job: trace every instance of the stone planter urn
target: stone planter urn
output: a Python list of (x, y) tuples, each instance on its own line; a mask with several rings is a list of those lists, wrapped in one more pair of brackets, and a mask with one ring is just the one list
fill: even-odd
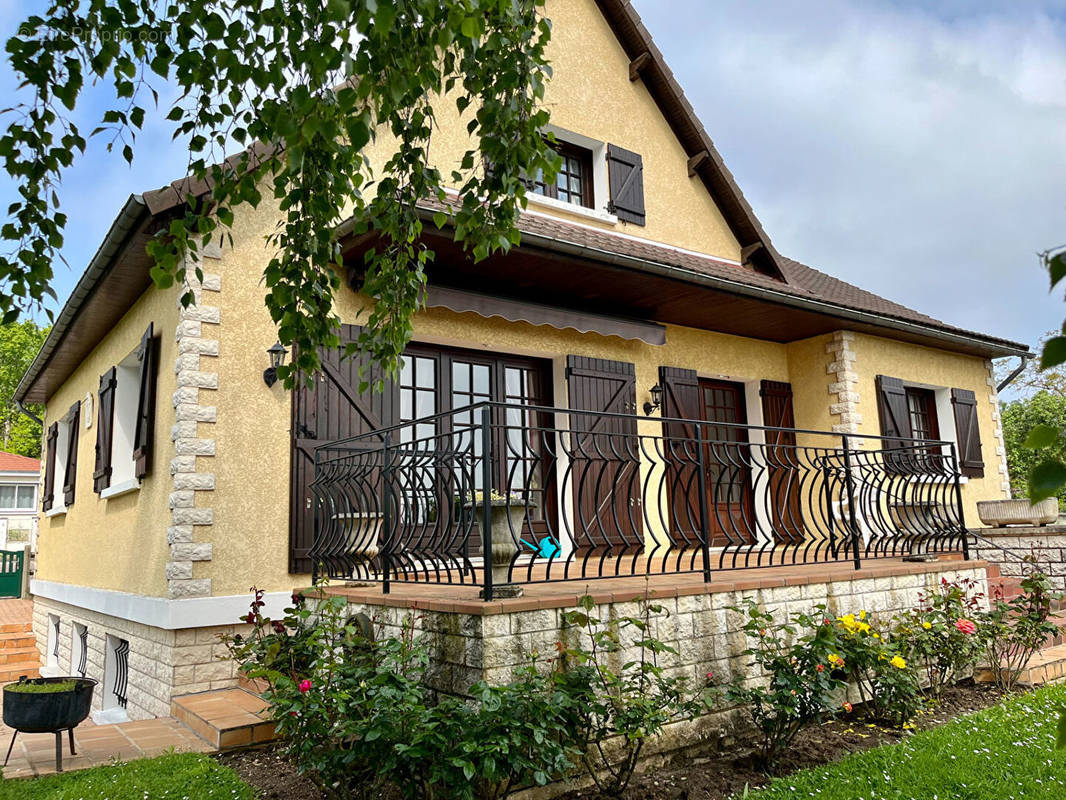
[[(520, 534), (525, 521), (526, 507), (521, 499), (493, 496), (489, 502), (490, 512), (490, 535), (492, 551), (491, 566), (492, 573), (493, 595), (499, 597), (518, 597), (522, 595), (522, 587), (509, 583), (510, 566), (519, 549), (517, 538)], [(479, 525), (483, 522), (484, 502), (480, 497), (472, 503), (465, 504), (464, 508), (472, 510)]]
[(1058, 499), (1053, 497), (1032, 505), (1027, 499), (981, 501), (977, 503), (978, 515), (982, 523), (991, 527), (1004, 527), (1011, 525), (1044, 526), (1056, 522), (1058, 515)]

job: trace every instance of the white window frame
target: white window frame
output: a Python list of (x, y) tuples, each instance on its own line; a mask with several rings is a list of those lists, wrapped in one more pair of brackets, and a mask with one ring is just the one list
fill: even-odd
[(47, 518), (67, 513), (64, 490), (66, 467), (71, 438), (72, 429), (80, 423), (80, 414), (76, 417), (69, 420), (65, 417), (58, 420), (56, 441), (54, 455), (52, 498), (52, 507), (44, 514)]
[(545, 126), (545, 131), (553, 134), (556, 140), (577, 146), (590, 151), (593, 171), (593, 193), (597, 208), (589, 208), (553, 198), (527, 192), (526, 196), (531, 207), (540, 206), (614, 225), (618, 223), (617, 216), (607, 211), (610, 199), (610, 191), (607, 161), (607, 143), (550, 124)]
[(140, 364), (136, 348), (115, 366), (116, 379), (111, 437), (111, 481), (109, 486), (100, 492), (101, 500), (138, 490), (142, 481), (135, 477), (135, 465), (133, 454), (138, 419), (137, 415), (140, 395)]
[[(37, 485), (34, 483), (27, 483), (0, 479), (0, 488), (9, 486), (15, 489), (15, 506), (0, 506), (0, 512), (9, 513), (20, 513), (33, 512), (37, 507)], [(27, 506), (18, 506), (18, 496), (21, 489), (31, 489), (31, 503)]]

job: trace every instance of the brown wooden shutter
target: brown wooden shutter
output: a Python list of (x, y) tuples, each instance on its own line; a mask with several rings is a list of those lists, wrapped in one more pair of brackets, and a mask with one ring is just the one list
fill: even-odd
[(911, 438), (911, 434), (906, 394), (902, 379), (879, 375), (876, 378), (881, 435), (888, 438), (881, 445), (886, 449), (900, 449), (908, 444), (901, 439)]
[(56, 451), (58, 435), (58, 423), (52, 423), (48, 428), (46, 440), (45, 473), (42, 506), (43, 511), (52, 510), (55, 481), (56, 459), (57, 455)]
[(646, 218), (643, 179), (642, 157), (638, 154), (608, 143), (607, 149), (610, 195), (608, 210), (622, 220), (644, 226)]
[(663, 457), (666, 463), (666, 474), (670, 528), (674, 543), (695, 542), (702, 534), (702, 521), (700, 516), (699, 431), (697, 424), (679, 420), (701, 420), (699, 383), (698, 376), (694, 370), (672, 367), (659, 367), (659, 382), (663, 389), (662, 414), (663, 420)]
[(154, 324), (150, 323), (143, 335), (137, 355), (140, 363), (138, 404), (133, 448), (134, 474), (137, 479), (142, 479), (150, 473), (154, 435), (157, 373), (157, 347), (154, 335)]
[(956, 428), (958, 457), (961, 472), (968, 477), (984, 477), (984, 467), (977, 411), (977, 402), (975, 393), (969, 390), (953, 388), (951, 392)]
[(115, 388), (117, 383), (116, 368), (112, 367), (101, 376), (97, 401), (98, 409), (97, 432), (95, 451), (95, 463), (93, 476), (95, 493), (99, 493), (110, 486), (112, 470), (112, 449), (114, 414)]
[[(365, 355), (357, 353), (349, 358), (342, 358), (343, 349), (320, 351), (321, 370), (316, 374), (310, 388), (299, 380), (293, 391), (291, 433), (290, 524), (289, 571), (295, 574), (311, 573), (313, 567), (309, 554), (314, 538), (315, 511), (313, 490), (315, 448), (326, 443), (362, 434), (393, 425), (398, 417), (395, 384), (389, 380), (383, 392), (358, 393), (360, 366), (369, 362)], [(357, 340), (360, 330), (357, 326), (343, 325), (340, 333), (342, 346)], [(368, 377), (373, 383), (375, 376), (372, 372)]]
[[(568, 355), (566, 368), (570, 409), (597, 412), (593, 414), (571, 414), (571, 473), (575, 502), (573, 528), (576, 547), (583, 550), (608, 548), (613, 553), (632, 553), (643, 549), (639, 440), (637, 436), (635, 366), (630, 363)], [(608, 412), (627, 416), (605, 416)]]
[(69, 424), (69, 435), (63, 487), (65, 505), (69, 507), (74, 503), (75, 497), (79, 432), (81, 427), (80, 422), (80, 401), (76, 401), (70, 409), (65, 419)]
[[(776, 540), (780, 542), (793, 543), (803, 541), (804, 531), (800, 494), (800, 481), (796, 435), (794, 430), (766, 430), (765, 435), (765, 457), (767, 473), (767, 501), (771, 510), (771, 522)], [(795, 429), (795, 421), (792, 385), (787, 382), (763, 380), (760, 386), (764, 426), (783, 429)]]

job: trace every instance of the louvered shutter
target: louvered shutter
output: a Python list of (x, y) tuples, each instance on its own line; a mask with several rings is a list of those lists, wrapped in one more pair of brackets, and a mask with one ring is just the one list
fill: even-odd
[(951, 390), (956, 429), (959, 464), (961, 472), (968, 477), (984, 477), (984, 467), (977, 411), (976, 395), (973, 391), (955, 388)]
[(887, 439), (883, 442), (884, 449), (897, 449), (907, 446), (903, 439), (911, 438), (911, 434), (905, 389), (901, 379), (880, 375), (876, 377), (881, 434)]
[(799, 543), (804, 537), (804, 530), (800, 497), (800, 483), (802, 477), (799, 473), (792, 385), (787, 382), (763, 380), (760, 385), (764, 426), (781, 430), (765, 430), (765, 458), (767, 473), (767, 501), (770, 507), (773, 531), (776, 541), (787, 543)]
[(695, 423), (680, 420), (701, 420), (698, 374), (693, 370), (671, 367), (659, 367), (659, 382), (663, 390), (662, 413), (663, 419), (663, 454), (666, 465), (667, 492), (669, 496), (670, 530), (674, 543), (693, 542), (702, 536), (702, 521), (700, 516), (699, 431)]
[(94, 483), (94, 491), (98, 493), (109, 487), (112, 471), (112, 449), (116, 379), (117, 369), (113, 367), (101, 376), (98, 395), (98, 410), (97, 433), (95, 449), (95, 461), (93, 477)]
[(642, 157), (638, 154), (608, 143), (607, 150), (610, 196), (608, 210), (621, 220), (644, 226), (646, 218), (643, 179)]
[(52, 509), (55, 481), (56, 460), (57, 456), (56, 452), (58, 435), (58, 423), (52, 423), (47, 430), (46, 445), (45, 468), (42, 508), (46, 512)]
[(575, 500), (573, 527), (576, 548), (584, 550), (605, 548), (616, 554), (637, 552), (643, 549), (639, 442), (637, 437), (635, 367), (630, 363), (568, 355), (566, 371), (570, 409), (594, 412), (570, 414), (571, 436), (571, 478)]
[(134, 473), (136, 478), (141, 479), (150, 473), (154, 434), (157, 373), (157, 348), (154, 336), (154, 324), (150, 323), (143, 335), (137, 356), (140, 363), (138, 404), (133, 449)]
[(79, 432), (81, 427), (80, 422), (80, 401), (76, 401), (69, 411), (66, 420), (69, 424), (69, 435), (63, 487), (65, 505), (69, 507), (74, 503), (75, 497)]
[[(357, 326), (343, 325), (340, 332), (341, 349), (319, 351), (321, 368), (309, 387), (300, 379), (293, 390), (291, 440), (289, 573), (304, 574), (312, 572), (310, 553), (315, 533), (315, 503), (312, 485), (314, 478), (315, 450), (318, 446), (393, 425), (397, 419), (396, 385), (388, 380), (384, 391), (359, 393), (359, 367), (369, 361), (363, 353), (357, 353), (348, 358), (342, 357), (344, 345), (357, 341), (360, 330)], [(372, 372), (367, 377), (373, 383), (377, 374)]]

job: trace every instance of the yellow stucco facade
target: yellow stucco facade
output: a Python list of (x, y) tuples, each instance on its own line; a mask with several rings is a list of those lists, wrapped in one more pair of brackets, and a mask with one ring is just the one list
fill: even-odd
[[(148, 289), (46, 404), (45, 428), (66, 415), (72, 404), (92, 395), (92, 414), (81, 413), (75, 501), (63, 514), (42, 517), (39, 527), (37, 577), (46, 580), (153, 596), (166, 595), (165, 565), (168, 551), (166, 534), (170, 486), (169, 461), (169, 430), (173, 415), (170, 398), (175, 389), (174, 366), (176, 355), (174, 332), (178, 321), (177, 291)], [(153, 323), (160, 338), (155, 447), (151, 471), (143, 480), (138, 490), (102, 500), (93, 490), (99, 377), (136, 350), (149, 323)], [(56, 486), (63, 485), (63, 465), (56, 467)], [(86, 428), (85, 419), (91, 420), (91, 427)]]
[[(218, 389), (200, 389), (202, 403), (216, 409), (214, 421), (197, 423), (196, 436), (214, 440), (215, 456), (196, 456), (196, 470), (213, 476), (213, 489), (194, 493), (195, 508), (212, 511), (212, 523), (194, 526), (192, 543), (210, 543), (211, 557), (192, 562), (192, 580), (209, 580), (213, 596), (241, 595), (253, 584), (268, 591), (286, 591), (308, 580), (288, 573), (291, 395), (280, 384), (267, 388), (261, 378), (276, 331), (263, 304), (262, 274), (269, 257), (263, 238), (276, 224), (277, 210), (266, 203), (258, 210), (239, 213), (232, 246), (203, 262), (204, 273), (219, 277), (220, 289), (210, 302), (219, 308), (220, 323), (204, 324), (218, 343), (218, 356), (202, 356), (217, 376)], [(701, 180), (688, 175), (686, 155), (642, 81), (629, 81), (629, 61), (592, 0), (549, 0), (546, 11), (555, 24), (549, 53), (555, 71), (546, 96), (554, 126), (598, 141), (613, 143), (643, 155), (647, 226), (641, 227), (533, 202), (532, 211), (739, 262), (741, 248)], [(175, 291), (148, 290), (48, 402), (47, 423), (63, 415), (74, 401), (96, 391), (100, 374), (134, 349), (149, 321), (154, 321), (161, 338), (154, 468), (138, 491), (103, 501), (91, 491), (96, 424), (80, 433), (77, 502), (66, 514), (41, 520), (39, 579), (159, 597), (167, 596), (168, 528), (172, 528), (169, 462), (175, 454), (169, 431), (175, 423), (175, 331), (180, 323)], [(434, 309), (417, 314), (415, 341), (552, 359), (555, 369), (555, 405), (567, 404), (562, 370), (567, 354), (630, 362), (635, 364), (638, 408), (648, 398), (661, 366), (685, 367), (704, 377), (744, 382), (751, 398), (761, 380), (791, 382), (797, 427), (828, 431), (841, 422), (833, 409), (833, 334), (782, 344), (669, 324), (664, 346)], [(1002, 496), (992, 403), (984, 360), (858, 334), (852, 342), (860, 435), (879, 432), (874, 377), (882, 373), (925, 384), (971, 389), (977, 393), (987, 476), (965, 487), (969, 515), (975, 500)], [(449, 172), (468, 146), (462, 119), (443, 108), (432, 152), (439, 166)], [(343, 322), (358, 323), (361, 303), (356, 294), (342, 289), (336, 308)], [(758, 402), (749, 402), (749, 422), (762, 423)], [(659, 422), (642, 420), (641, 433), (659, 433)]]

